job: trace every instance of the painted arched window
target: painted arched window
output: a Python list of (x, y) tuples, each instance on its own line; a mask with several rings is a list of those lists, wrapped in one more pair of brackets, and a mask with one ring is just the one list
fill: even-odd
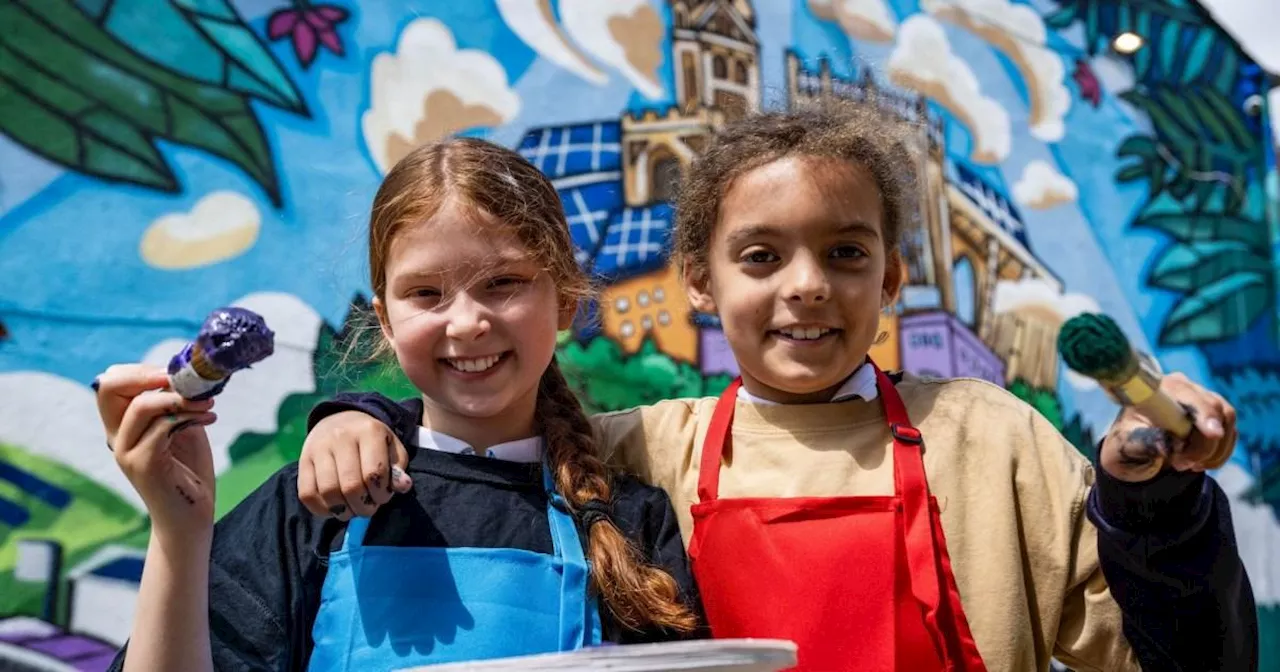
[(976, 317), (977, 291), (976, 274), (971, 260), (966, 256), (961, 256), (954, 264), (952, 272), (953, 285), (956, 305), (956, 316), (966, 324), (972, 326)]

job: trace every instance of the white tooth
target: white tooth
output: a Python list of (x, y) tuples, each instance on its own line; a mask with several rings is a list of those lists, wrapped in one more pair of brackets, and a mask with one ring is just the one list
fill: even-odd
[(813, 340), (818, 338), (821, 334), (821, 330), (817, 328), (808, 328), (805, 335), (806, 339)]

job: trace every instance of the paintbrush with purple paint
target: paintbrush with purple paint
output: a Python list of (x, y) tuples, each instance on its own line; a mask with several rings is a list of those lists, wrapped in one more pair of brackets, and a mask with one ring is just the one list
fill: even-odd
[(247, 368), (274, 353), (274, 335), (261, 316), (247, 309), (236, 307), (225, 307), (213, 311), (203, 324), (195, 340), (188, 344), (170, 360), (168, 371), (171, 388), (186, 399), (202, 401), (221, 393), (233, 373)]

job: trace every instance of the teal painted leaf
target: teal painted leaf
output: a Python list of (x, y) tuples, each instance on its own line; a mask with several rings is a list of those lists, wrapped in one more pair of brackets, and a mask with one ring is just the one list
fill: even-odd
[(1176, 91), (1171, 88), (1162, 86), (1154, 90), (1155, 101), (1160, 107), (1165, 112), (1189, 135), (1195, 135), (1200, 129), (1200, 123), (1192, 109), (1185, 100), (1181, 91)]
[(1211, 134), (1216, 142), (1234, 144), (1237, 138), (1235, 134), (1228, 126), (1228, 122), (1220, 116), (1217, 110), (1209, 105), (1204, 97), (1197, 92), (1191, 91), (1185, 95), (1186, 104), (1193, 110), (1205, 129)]
[(1160, 135), (1181, 145), (1190, 143), (1192, 139), (1187, 130), (1181, 127), (1172, 115), (1167, 112), (1159, 103), (1140, 90), (1136, 89), (1120, 93), (1119, 97), (1140, 110), (1148, 114)]
[(1131, 31), (1133, 22), (1132, 14), (1133, 14), (1131, 5), (1125, 2), (1121, 2), (1118, 6), (1117, 11), (1117, 25), (1116, 27), (1117, 33), (1121, 33)]
[(1199, 287), (1211, 284), (1239, 271), (1255, 272), (1265, 274), (1269, 272), (1270, 261), (1241, 242), (1226, 240), (1207, 240), (1173, 244), (1161, 252), (1149, 273), (1148, 282), (1152, 286), (1175, 291), (1190, 292)]
[(1150, 160), (1157, 158), (1157, 144), (1155, 140), (1149, 136), (1139, 135), (1127, 137), (1116, 150), (1116, 157), (1135, 156)]
[(214, 19), (230, 21), (237, 21), (239, 18), (231, 5), (225, 0), (169, 0), (176, 5), (190, 11), (200, 13)]
[[(1133, 56), (1133, 60), (1136, 78), (1140, 81), (1147, 79), (1152, 60), (1152, 49), (1149, 44), (1146, 48), (1139, 49)], [(1152, 15), (1145, 11), (1137, 13), (1135, 32), (1139, 35), (1151, 35)]]
[(1180, 52), (1181, 44), (1182, 24), (1174, 20), (1166, 20), (1158, 37), (1159, 59), (1160, 70), (1163, 77), (1168, 77), (1177, 72), (1176, 67), (1177, 58)]
[(1225, 125), (1231, 138), (1231, 144), (1247, 153), (1255, 152), (1260, 143), (1260, 138), (1251, 133), (1241, 119), (1243, 112), (1237, 109), (1224, 94), (1215, 90), (1202, 89), (1188, 91), (1188, 98), (1192, 100), (1194, 104), (1201, 104), (1204, 111), (1201, 115), (1206, 118), (1215, 118)]
[(1165, 192), (1152, 199), (1139, 214), (1132, 224), (1135, 228), (1143, 228), (1161, 231), (1176, 241), (1187, 243), (1199, 241), (1237, 241), (1254, 250), (1266, 251), (1270, 244), (1268, 228), (1262, 221), (1225, 213), (1227, 197), (1234, 190), (1228, 185), (1215, 182), (1215, 187), (1199, 211), (1193, 211), (1186, 208), (1175, 195)]
[(1229, 339), (1244, 333), (1257, 318), (1267, 312), (1273, 297), (1267, 275), (1255, 272), (1241, 271), (1198, 289), (1178, 302), (1166, 318), (1158, 341), (1165, 347)]
[(1239, 57), (1235, 45), (1227, 41), (1223, 41), (1221, 49), (1222, 54), (1217, 67), (1217, 73), (1213, 78), (1214, 86), (1220, 91), (1226, 93), (1234, 89), (1235, 82), (1239, 75)]
[(204, 150), (230, 161), (254, 178), (278, 206), (280, 197), (271, 153), (246, 97), (181, 76), (137, 56), (69, 4), (19, 0), (0, 5), (0, 24), (16, 28), (6, 35), (7, 46), (27, 61), (41, 64), (87, 100), (132, 124), (149, 137), (157, 137)]
[(1060, 30), (1068, 27), (1077, 19), (1077, 8), (1073, 5), (1067, 5), (1044, 17), (1044, 21), (1047, 26)]
[(1194, 40), (1183, 61), (1183, 71), (1181, 77), (1183, 83), (1193, 82), (1204, 70), (1213, 47), (1217, 41), (1217, 34), (1212, 28), (1205, 26), (1200, 28)]
[(1168, 185), (1169, 191), (1174, 197), (1181, 201), (1186, 199), (1192, 192), (1196, 186), (1194, 182), (1188, 177), (1184, 171), (1178, 171), (1175, 175), (1174, 179)]
[(1148, 176), (1150, 172), (1148, 166), (1144, 163), (1138, 163), (1125, 166), (1119, 169), (1115, 175), (1115, 181), (1123, 183), (1133, 182)]
[[(223, 83), (229, 87), (244, 86), (246, 92), (253, 93), (270, 102), (268, 95), (276, 96), (277, 105), (295, 112), (305, 113), (305, 105), (296, 87), (275, 59), (248, 26), (235, 16), (234, 11), (222, 0), (172, 0), (180, 9), (185, 5), (221, 5), (224, 11), (220, 13), (202, 14), (196, 9), (187, 10), (186, 17), (198, 27), (202, 34), (216, 45), (227, 60), (228, 74)], [(247, 87), (246, 82), (255, 82)]]
[(1085, 26), (1085, 41), (1087, 50), (1090, 55), (1097, 54), (1101, 42), (1100, 27), (1100, 6), (1098, 2), (1089, 1), (1087, 4), (1084, 20)]
[[(307, 114), (306, 106), (298, 90), (265, 45), (239, 17), (225, 0), (196, 1), (192, 0), (114, 0), (104, 16), (102, 25), (127, 48), (170, 70), (201, 82), (226, 88), (298, 114)], [(232, 76), (238, 69), (249, 75)], [(18, 0), (27, 4), (35, 4), (36, 0)]]

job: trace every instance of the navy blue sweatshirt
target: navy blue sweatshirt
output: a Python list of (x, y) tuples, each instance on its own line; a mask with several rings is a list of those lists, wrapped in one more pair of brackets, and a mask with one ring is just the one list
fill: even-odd
[[(302, 506), (297, 489), (297, 463), (283, 467), (215, 524), (210, 567), (210, 631), (214, 668), (220, 671), (304, 671), (313, 647), (312, 633), (331, 551), (341, 547), (347, 524), (336, 519), (314, 517)], [(513, 548), (547, 554), (554, 553), (540, 466), (418, 448), (405, 441), (410, 457), (407, 471), (415, 483), (411, 493), (395, 496), (372, 516), (364, 543), (371, 546)], [(681, 634), (654, 627), (635, 630), (622, 626), (603, 603), (600, 610), (605, 641), (629, 644), (708, 636), (701, 604), (684, 549), (674, 509), (665, 491), (619, 475), (613, 482), (612, 518), (646, 561), (671, 573), (684, 600), (702, 625), (692, 633)], [(385, 418), (387, 409), (416, 426), (423, 402), (414, 399), (402, 407), (380, 398), (372, 406)], [(312, 424), (325, 414), (349, 407), (323, 404), (313, 411)], [(121, 671), (128, 651), (124, 646), (107, 672)], [(397, 432), (404, 440), (416, 436), (412, 433)]]
[[(1258, 630), (1256, 609), (1252, 591), (1237, 549), (1228, 501), (1220, 487), (1203, 473), (1166, 471), (1146, 483), (1131, 483), (1112, 478), (1098, 466), (1096, 483), (1087, 500), (1087, 514), (1097, 529), (1101, 568), (1122, 613), (1124, 632), (1144, 670), (1155, 672), (1253, 672), (1258, 666)], [(316, 405), (309, 418), (309, 428), (328, 416), (348, 409), (364, 412), (387, 424), (406, 446), (411, 445), (421, 418), (421, 401), (400, 404), (378, 393), (350, 393)]]

